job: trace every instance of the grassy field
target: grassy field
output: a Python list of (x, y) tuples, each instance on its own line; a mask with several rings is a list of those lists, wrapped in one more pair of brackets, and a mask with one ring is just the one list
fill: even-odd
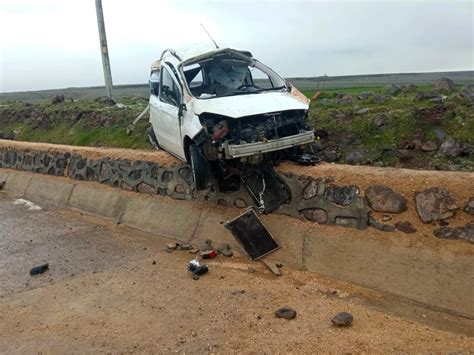
[[(319, 132), (325, 152), (331, 151), (335, 162), (349, 162), (350, 153), (362, 149), (364, 156), (360, 164), (430, 169), (442, 169), (474, 171), (474, 160), (472, 152), (474, 145), (474, 111), (471, 104), (455, 93), (440, 102), (426, 100), (414, 102), (415, 94), (432, 92), (432, 85), (419, 85), (415, 90), (386, 98), (384, 102), (374, 103), (374, 96), (384, 96), (384, 85), (363, 85), (340, 88), (325, 88), (317, 101), (311, 104), (309, 118), (310, 126)], [(143, 118), (131, 135), (126, 135), (126, 128), (147, 105), (147, 87), (134, 86), (123, 91), (120, 100), (126, 107), (119, 108), (100, 97), (100, 88), (88, 89), (83, 88), (70, 97), (66, 93), (66, 101), (53, 105), (47, 97), (51, 92), (38, 94), (33, 102), (27, 98), (21, 101), (6, 100), (0, 106), (0, 136), (13, 136), (18, 140), (57, 143), (87, 146), (99, 146), (133, 148), (150, 148), (145, 133), (148, 122), (147, 117)], [(471, 150), (471, 154), (448, 158), (436, 152), (422, 152), (418, 145), (432, 141), (439, 147), (447, 137), (453, 138), (459, 145)], [(314, 87), (303, 92), (311, 98), (315, 91)], [(70, 100), (75, 95), (81, 99)], [(458, 82), (457, 91), (462, 87)], [(369, 93), (368, 97), (362, 97), (365, 93)], [(364, 113), (358, 114), (361, 109)]]

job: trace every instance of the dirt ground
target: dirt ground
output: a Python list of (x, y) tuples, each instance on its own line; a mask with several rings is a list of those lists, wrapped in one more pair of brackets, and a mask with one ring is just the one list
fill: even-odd
[[(0, 353), (108, 352), (203, 353), (311, 353), (320, 352), (343, 353), (453, 353), (474, 351), (474, 338), (460, 333), (444, 331), (428, 324), (424, 314), (418, 319), (398, 317), (368, 305), (364, 298), (384, 296), (313, 274), (283, 267), (283, 277), (275, 277), (259, 262), (250, 262), (236, 249), (237, 256), (229, 258), (219, 257), (209, 262), (210, 273), (195, 281), (186, 271), (186, 265), (193, 256), (186, 251), (165, 252), (166, 240), (114, 225), (77, 212), (58, 209), (41, 203), (42, 210), (34, 211), (23, 205), (15, 205), (12, 197), (0, 193)], [(341, 310), (353, 313), (354, 321), (350, 328), (337, 328), (331, 325), (331, 318)], [(275, 318), (274, 311), (281, 306), (293, 307), (298, 313), (294, 320)], [(30, 277), (28, 269), (43, 262), (50, 262), (50, 270), (40, 276)], [(472, 332), (473, 322), (464, 322)]]

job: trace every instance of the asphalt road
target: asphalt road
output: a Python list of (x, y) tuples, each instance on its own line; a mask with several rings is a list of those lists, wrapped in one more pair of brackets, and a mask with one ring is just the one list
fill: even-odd
[[(252, 263), (237, 251), (235, 257), (227, 258), (221, 256), (209, 262), (210, 273), (195, 281), (186, 270), (186, 264), (194, 257), (187, 251), (165, 252), (167, 240), (140, 233), (73, 211), (58, 209), (51, 205), (39, 203), (40, 209), (31, 208), (0, 192), (0, 353), (74, 352), (251, 353), (378, 352), (440, 352), (444, 353), (467, 352), (474, 349), (474, 338), (458, 333), (443, 331), (429, 325), (421, 315), (419, 321), (398, 317), (368, 306), (364, 299), (380, 297), (355, 286), (345, 284), (309, 273), (283, 268), (283, 276), (276, 278), (260, 263)], [(335, 314), (345, 310), (353, 314), (354, 322), (350, 328), (335, 328), (330, 321)], [(276, 318), (273, 312), (282, 305), (297, 309), (297, 317), (292, 320)], [(29, 276), (30, 267), (49, 262), (50, 268), (43, 275)]]

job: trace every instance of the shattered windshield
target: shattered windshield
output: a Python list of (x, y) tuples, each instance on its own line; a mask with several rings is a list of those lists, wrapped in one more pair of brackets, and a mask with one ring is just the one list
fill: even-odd
[(226, 55), (222, 55), (209, 58), (200, 62), (189, 65), (184, 67), (184, 75), (192, 95), (198, 98), (208, 98), (237, 95), (257, 93), (265, 91), (286, 89), (286, 84), (284, 80), (269, 68), (257, 61), (249, 58), (247, 60)]

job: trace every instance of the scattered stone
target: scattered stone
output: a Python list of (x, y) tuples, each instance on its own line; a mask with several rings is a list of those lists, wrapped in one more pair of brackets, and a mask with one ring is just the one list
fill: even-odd
[(6, 182), (5, 181), (1, 181), (3, 182), (0, 182), (0, 191), (3, 190)]
[(333, 105), (335, 104), (335, 100), (324, 98), (318, 101), (317, 102), (322, 106), (328, 106)]
[(447, 157), (450, 157), (454, 158), (459, 156), (460, 154), (461, 156), (461, 150), (459, 144), (453, 139), (451, 138), (447, 138), (441, 145), (438, 151)]
[(336, 217), (335, 222), (336, 225), (345, 227), (356, 228), (358, 227), (358, 222), (357, 218), (353, 217)]
[(393, 225), (385, 224), (384, 224), (377, 220), (369, 213), (368, 224), (370, 226), (381, 231), (388, 232), (393, 232), (395, 231), (395, 227)]
[(295, 318), (297, 314), (296, 310), (289, 308), (284, 307), (275, 311), (275, 315), (280, 318), (290, 319), (288, 320), (290, 320)]
[(455, 90), (455, 85), (453, 81), (451, 79), (447, 78), (440, 78), (435, 82), (433, 87), (435, 91), (450, 94)]
[(386, 115), (384, 114), (382, 114), (374, 120), (374, 124), (378, 127), (381, 128), (385, 128), (387, 125), (388, 119)]
[(358, 110), (354, 113), (357, 115), (361, 115), (365, 114), (369, 112), (369, 109), (367, 108), (362, 108)]
[(391, 220), (392, 219), (391, 216), (387, 215), (383, 215), (382, 217), (382, 221), (385, 222), (387, 222)]
[(208, 239), (206, 239), (203, 244), (202, 249), (201, 247), (201, 251), (209, 251), (214, 250), (214, 247), (212, 245), (212, 241)]
[(41, 274), (45, 272), (49, 269), (49, 264), (47, 263), (45, 264), (44, 264), (34, 267), (30, 270), (30, 275), (33, 276)]
[(168, 250), (172, 251), (177, 249), (178, 245), (178, 243), (174, 242), (170, 243), (167, 243), (166, 246)]
[(445, 139), (447, 135), (445, 131), (438, 127), (437, 126), (434, 130), (434, 132), (436, 136), (439, 140), (443, 140)]
[(342, 120), (346, 118), (346, 114), (342, 113), (338, 113), (335, 115), (335, 119), (336, 118), (340, 120)]
[(277, 265), (275, 262), (264, 260), (266, 259), (262, 259), (262, 261), (272, 273), (276, 276), (281, 276), (282, 274), (281, 270)]
[(337, 160), (339, 156), (336, 150), (325, 150), (321, 153), (323, 153), (320, 157), (323, 161), (331, 163), (336, 161)]
[(474, 101), (474, 92), (473, 88), (469, 85), (466, 85), (462, 87), (459, 93), (459, 95), (469, 101)]
[(362, 92), (362, 94), (361, 92), (357, 98), (360, 100), (365, 100), (374, 95), (374, 93), (372, 92)]
[(401, 92), (404, 93), (412, 93), (416, 92), (417, 88), (417, 86), (413, 84), (403, 84), (405, 85), (401, 85)]
[(324, 193), (324, 197), (329, 201), (342, 206), (347, 206), (351, 204), (354, 199), (358, 196), (359, 192), (359, 188), (353, 184), (349, 186), (328, 186)]
[(372, 102), (376, 104), (380, 104), (385, 102), (391, 99), (391, 96), (387, 95), (374, 95), (372, 98)]
[(199, 251), (199, 249), (194, 248), (190, 250), (189, 249), (189, 253), (193, 254), (197, 254)]
[(245, 208), (247, 206), (246, 202), (242, 199), (241, 198), (237, 198), (234, 202), (235, 207), (241, 208)]
[(417, 230), (410, 222), (406, 221), (402, 222), (399, 222), (395, 223), (395, 228), (407, 234), (411, 234), (416, 232)]
[[(466, 204), (464, 208), (464, 211), (470, 214), (474, 214), (474, 197), (470, 197), (469, 201)], [(1, 187), (0, 189), (1, 191)]]
[(62, 95), (56, 95), (52, 98), (51, 102), (52, 104), (56, 104), (61, 103), (65, 101), (65, 96), (61, 94)]
[(179, 245), (179, 250), (188, 251), (193, 249), (193, 248), (191, 244), (181, 244), (183, 245)]
[(351, 325), (353, 321), (353, 317), (350, 313), (346, 312), (341, 312), (334, 316), (331, 321), (335, 326), (340, 327), (346, 327)]
[(401, 213), (407, 210), (407, 201), (405, 198), (388, 187), (384, 185), (375, 184), (377, 185), (370, 185), (365, 192), (365, 196), (370, 206), (373, 210), (381, 212), (394, 213)]
[(436, 187), (427, 189), (421, 192), (417, 192), (415, 195), (416, 210), (420, 218), (424, 223), (428, 223), (434, 221), (446, 219), (452, 217), (454, 214), (454, 210), (459, 208), (455, 200), (450, 196), (448, 190)]
[(417, 93), (415, 96), (414, 100), (415, 102), (419, 102), (425, 100), (429, 100), (431, 99), (440, 97), (438, 94), (434, 93)]
[(229, 257), (233, 256), (233, 251), (232, 253), (231, 248), (229, 244), (227, 243), (222, 243), (217, 247), (217, 251), (218, 253), (227, 257)]
[(387, 95), (394, 96), (400, 93), (401, 90), (399, 86), (394, 84), (388, 85), (390, 86), (385, 87), (384, 92)]
[(344, 94), (338, 101), (338, 103), (347, 104), (349, 104), (353, 102), (353, 98), (352, 95), (348, 94)]
[(238, 295), (245, 294), (246, 291), (243, 289), (242, 290), (238, 290), (231, 292), (231, 295)]
[(423, 152), (432, 152), (437, 150), (438, 148), (437, 144), (435, 142), (431, 141), (427, 141), (422, 144), (420, 148)]
[(366, 153), (365, 149), (361, 148), (356, 148), (347, 154), (345, 158), (346, 163), (353, 165), (355, 165), (360, 164), (364, 162), (366, 158)]

